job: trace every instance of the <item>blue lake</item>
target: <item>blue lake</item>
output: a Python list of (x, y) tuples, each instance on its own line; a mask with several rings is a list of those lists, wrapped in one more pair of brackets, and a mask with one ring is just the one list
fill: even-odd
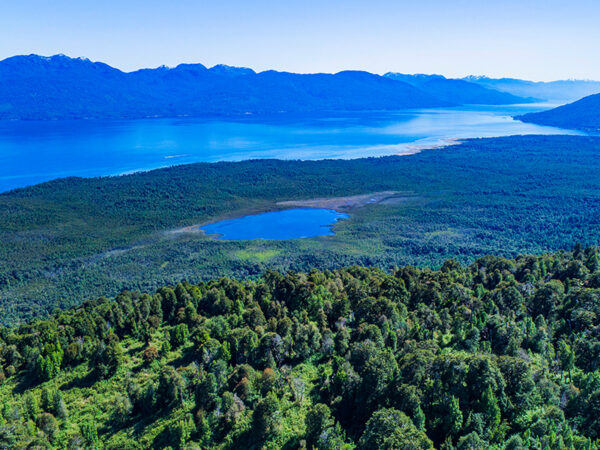
[(287, 210), (251, 215), (235, 219), (221, 221), (200, 227), (209, 235), (216, 234), (218, 238), (229, 240), (242, 240), (263, 239), (278, 240), (333, 235), (332, 225), (340, 219), (349, 218), (347, 214), (328, 209), (297, 208)]
[(300, 159), (353, 158), (409, 153), (417, 146), (435, 145), (451, 138), (486, 137), (519, 134), (579, 134), (577, 132), (523, 123), (512, 119), (513, 115), (546, 109), (551, 105), (514, 105), (510, 106), (484, 106), (388, 112), (369, 112), (299, 115), (285, 114), (266, 117), (247, 117), (223, 119), (191, 119), (95, 120), (61, 121), (0, 121), (0, 192), (65, 176), (99, 176), (114, 175), (178, 164), (198, 162), (233, 161), (261, 158)]

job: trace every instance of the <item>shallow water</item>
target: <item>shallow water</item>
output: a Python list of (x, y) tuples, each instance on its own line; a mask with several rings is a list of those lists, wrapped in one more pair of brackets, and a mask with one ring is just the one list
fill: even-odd
[(209, 235), (215, 235), (218, 239), (235, 240), (242, 240), (263, 239), (278, 240), (333, 235), (332, 225), (339, 220), (348, 218), (348, 215), (329, 209), (296, 208), (287, 210), (245, 216), (240, 218), (222, 221), (200, 227)]
[(547, 108), (551, 105), (513, 105), (509, 106), (484, 106), (388, 112), (338, 113), (334, 115), (286, 115), (216, 119), (81, 120), (75, 121), (0, 121), (0, 192), (65, 176), (106, 176), (193, 162), (233, 161), (262, 158), (297, 159), (354, 158), (412, 152), (414, 146), (435, 145), (452, 138), (501, 136), (516, 134), (582, 134), (577, 132), (522, 123), (514, 120), (510, 116)]

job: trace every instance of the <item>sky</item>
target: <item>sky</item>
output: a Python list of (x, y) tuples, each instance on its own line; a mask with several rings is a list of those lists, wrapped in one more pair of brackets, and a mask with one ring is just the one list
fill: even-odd
[(218, 64), (250, 67), (258, 71), (272, 69), (304, 73), (329, 72), (351, 69), (366, 70), (372, 72), (437, 73), (452, 77), (471, 75), (506, 76), (543, 81), (572, 78), (600, 80), (600, 0), (476, 0), (368, 0), (299, 0), (168, 0), (3, 0), (0, 9), (0, 59), (14, 55), (35, 53), (47, 56), (59, 53), (103, 62), (127, 71), (145, 67), (174, 66), (180, 63), (201, 63), (209, 67)]

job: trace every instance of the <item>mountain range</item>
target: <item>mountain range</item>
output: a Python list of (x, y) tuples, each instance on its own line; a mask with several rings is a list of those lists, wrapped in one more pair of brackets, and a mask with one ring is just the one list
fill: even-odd
[(200, 64), (182, 64), (172, 68), (163, 67), (124, 72), (103, 63), (60, 55), (49, 57), (28, 55), (11, 57), (0, 62), (0, 119), (127, 118), (251, 114), (286, 112), (335, 111), (350, 110), (386, 110), (456, 106), (466, 103), (487, 103), (502, 104), (528, 101), (513, 95), (486, 89), (465, 81), (441, 78), (418, 86), (413, 83), (360, 71), (345, 71), (334, 74), (301, 74), (272, 71), (256, 72), (251, 69), (220, 65), (208, 68)]
[(161, 67), (154, 69), (144, 69), (126, 73), (102, 63), (59, 55), (48, 57), (31, 55), (13, 57), (0, 62), (0, 119), (47, 119), (111, 117), (122, 118), (190, 116), (338, 110), (394, 109), (453, 106), (450, 102), (441, 100), (408, 84), (365, 72), (347, 71), (334, 74), (312, 74), (308, 75), (271, 71), (257, 73), (250, 69), (219, 65), (210, 69), (200, 64), (181, 64), (174, 68)]
[(583, 98), (575, 102), (571, 103), (549, 110), (535, 113), (531, 113), (516, 117), (518, 119), (522, 121), (542, 125), (553, 126), (563, 128), (569, 128), (582, 130), (590, 132), (600, 132), (600, 94), (595, 94)]
[(201, 64), (182, 64), (172, 68), (162, 67), (125, 72), (103, 63), (60, 55), (46, 57), (32, 54), (12, 57), (0, 61), (0, 119), (25, 119), (32, 120), (94, 118), (125, 118), (268, 114), (284, 112), (349, 111), (447, 107), (470, 104), (501, 105), (542, 101), (564, 102), (600, 91), (600, 82), (570, 80), (542, 83), (512, 79), (494, 79), (483, 77), (452, 79), (437, 75), (410, 75), (389, 72), (383, 76), (362, 71), (344, 71), (334, 74), (300, 74), (270, 70), (256, 73), (253, 69), (219, 65), (209, 68)]
[(524, 97), (482, 86), (476, 83), (460, 79), (449, 79), (440, 75), (430, 75), (420, 74), (412, 75), (389, 72), (383, 76), (409, 84), (419, 89), (429, 93), (439, 99), (453, 103), (466, 104), (476, 104), (499, 105), (536, 102), (536, 98)]
[(539, 82), (510, 78), (502, 78), (496, 79), (483, 76), (469, 76), (462, 80), (490, 89), (512, 94), (517, 96), (534, 98), (544, 102), (562, 104), (574, 101), (593, 94), (600, 93), (600, 82), (589, 80), (562, 80), (547, 82)]

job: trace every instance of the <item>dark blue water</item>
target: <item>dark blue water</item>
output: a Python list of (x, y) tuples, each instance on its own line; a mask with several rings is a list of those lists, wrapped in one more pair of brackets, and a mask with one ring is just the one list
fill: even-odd
[(200, 227), (209, 235), (217, 234), (217, 238), (231, 240), (242, 240), (263, 239), (278, 240), (333, 235), (332, 225), (340, 219), (348, 218), (348, 215), (329, 209), (319, 209), (300, 208), (252, 215), (235, 219), (222, 221)]
[(192, 162), (232, 161), (261, 158), (299, 159), (352, 158), (387, 155), (412, 151), (411, 146), (437, 144), (449, 138), (500, 136), (514, 134), (551, 134), (575, 132), (521, 123), (512, 119), (512, 115), (548, 108), (540, 105), (494, 107), (494, 106), (387, 112), (365, 112), (318, 116), (279, 115), (272, 117), (225, 119), (172, 119), (48, 121), (0, 121), (0, 192), (65, 176), (105, 176)]

